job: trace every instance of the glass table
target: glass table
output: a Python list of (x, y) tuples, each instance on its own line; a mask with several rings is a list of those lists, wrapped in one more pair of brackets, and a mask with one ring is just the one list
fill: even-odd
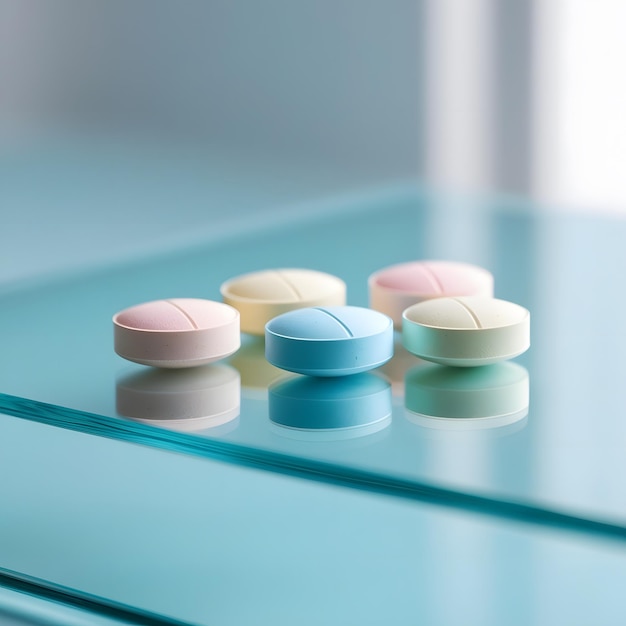
[[(464, 198), (432, 193), (407, 184), (321, 200), (318, 209), (217, 237), (99, 269), (56, 276), (35, 287), (12, 285), (1, 294), (0, 417), (5, 474), (1, 561), (6, 592), (29, 593), (110, 619), (199, 624), (366, 623), (424, 621), (428, 623), (547, 623), (550, 619), (583, 624), (585, 618), (626, 615), (620, 601), (626, 567), (626, 524), (624, 391), (626, 336), (619, 315), (626, 302), (618, 281), (626, 264), (626, 220), (545, 212), (510, 197)], [(395, 358), (377, 371), (348, 380), (304, 385), (264, 361), (262, 340), (244, 336), (241, 350), (226, 361), (191, 372), (162, 373), (125, 362), (113, 352), (111, 316), (118, 310), (148, 300), (175, 297), (219, 298), (220, 283), (243, 272), (276, 267), (305, 267), (333, 273), (347, 282), (349, 305), (368, 305), (367, 278), (373, 271), (395, 263), (429, 257), (473, 262), (494, 272), (496, 296), (519, 303), (531, 311), (531, 349), (512, 363), (470, 377), (449, 373), (438, 386), (425, 385), (420, 373), (426, 365), (404, 351), (397, 337)], [(473, 418), (432, 419), (418, 413), (415, 404), (427, 395), (463, 393), (477, 412)], [(276, 397), (287, 388), (297, 402), (319, 405), (319, 420), (307, 424), (277, 408)], [(344, 403), (349, 420), (337, 409), (327, 419), (329, 403)], [(572, 598), (572, 589), (582, 583), (590, 595)], [(158, 412), (167, 396), (168, 413)]]

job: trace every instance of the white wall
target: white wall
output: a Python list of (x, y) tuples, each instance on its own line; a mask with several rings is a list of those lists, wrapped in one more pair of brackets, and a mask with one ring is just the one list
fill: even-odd
[(590, 210), (626, 214), (626, 39), (624, 35), (626, 24), (626, 3), (622, 0), (551, 0), (538, 3), (535, 21), (537, 84), (535, 105), (536, 117), (536, 142), (534, 158), (533, 192), (540, 200), (550, 204), (580, 210)]
[(70, 123), (98, 130), (112, 129), (192, 137), (208, 143), (219, 142), (324, 163), (375, 178), (412, 177), (421, 166), (418, 128), (421, 104), (419, 33), (422, 20), (422, 2), (413, 0), (193, 0), (150, 0), (85, 2), (81, 0), (2, 0), (3, 49), (0, 69), (9, 97), (0, 108), (4, 124)]
[(356, 183), (373, 183), (394, 179), (418, 178), (432, 184), (466, 190), (500, 190), (528, 195), (549, 206), (600, 211), (626, 211), (626, 80), (624, 76), (626, 5), (622, 0), (351, 0), (100, 0), (1, 0), (0, 5), (0, 131), (4, 133), (67, 125), (94, 131), (189, 137), (207, 146), (224, 145), (331, 170)]

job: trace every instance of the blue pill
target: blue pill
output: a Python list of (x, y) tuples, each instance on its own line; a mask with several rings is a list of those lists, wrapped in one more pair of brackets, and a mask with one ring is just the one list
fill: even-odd
[(282, 369), (306, 375), (327, 377), (351, 375), (373, 369), (386, 363), (393, 355), (393, 321), (387, 316), (377, 311), (361, 307), (347, 306), (330, 306), (298, 309), (276, 317), (265, 325), (265, 357), (271, 364)]

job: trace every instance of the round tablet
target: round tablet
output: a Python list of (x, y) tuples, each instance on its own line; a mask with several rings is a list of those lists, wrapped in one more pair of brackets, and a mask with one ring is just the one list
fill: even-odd
[(366, 308), (350, 306), (316, 307), (296, 310), (279, 316), (267, 323), (265, 333), (265, 354), (268, 361), (277, 367), (293, 372), (315, 376), (340, 376), (358, 373), (378, 367), (389, 360), (393, 354), (393, 327), (391, 319), (380, 313)]
[(305, 376), (298, 376), (275, 382), (270, 386), (268, 396), (269, 417), (272, 422), (290, 428), (312, 430), (330, 430), (352, 428), (359, 428), (376, 423), (389, 417), (392, 411), (391, 389), (389, 383), (374, 374), (362, 373), (354, 376), (337, 378), (316, 378)]
[[(529, 377), (526, 368), (514, 363), (498, 363), (478, 368), (455, 368), (434, 364), (429, 364), (415, 367), (407, 372), (405, 380), (405, 407), (412, 413), (406, 416), (414, 422), (416, 414), (429, 419), (416, 421), (422, 425), (437, 427), (446, 427), (440, 420), (447, 420), (449, 426), (459, 426), (458, 422), (463, 420), (480, 421), (475, 427), (488, 427), (503, 426), (516, 422), (527, 415), (529, 404)], [(439, 421), (432, 422), (434, 418)]]
[(275, 317), (292, 310), (306, 307), (344, 305), (346, 301), (346, 284), (340, 279), (327, 273), (306, 269), (272, 269), (241, 275), (222, 284), (221, 291), (223, 301), (237, 309), (241, 315), (241, 332), (263, 336), (266, 323)]
[(238, 416), (240, 411), (240, 378), (238, 372), (232, 367), (221, 364), (213, 364), (189, 369), (167, 370), (160, 369), (144, 369), (134, 372), (119, 379), (116, 384), (116, 409), (118, 414), (136, 421), (177, 431), (188, 432), (208, 429), (232, 423)]
[(393, 319), (395, 327), (399, 329), (402, 325), (402, 314), (405, 309), (412, 305), (425, 300), (441, 297), (474, 296), (493, 296), (494, 280), (490, 272), (480, 267), (466, 263), (432, 260), (434, 261), (418, 261), (394, 265), (381, 270), (371, 275), (369, 281), (370, 307), (384, 313)]
[(239, 314), (237, 310), (223, 303), (200, 299), (170, 299), (144, 303), (121, 311), (113, 317), (114, 329), (114, 348), (117, 354), (133, 362), (164, 368), (183, 368), (206, 364), (223, 358), (235, 352), (240, 347)]
[(528, 310), (512, 302), (485, 297), (462, 297), (458, 298), (438, 298), (422, 302), (406, 309), (403, 315), (403, 344), (407, 350), (423, 359), (445, 365), (458, 366), (479, 366), (510, 359), (526, 351), (530, 344), (530, 314)]

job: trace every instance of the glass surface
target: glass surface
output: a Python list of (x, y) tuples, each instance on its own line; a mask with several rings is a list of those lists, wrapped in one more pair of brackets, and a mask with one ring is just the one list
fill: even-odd
[[(626, 267), (626, 220), (537, 213), (531, 208), (503, 198), (470, 201), (421, 193), (410, 186), (326, 201), (317, 218), (313, 211), (279, 225), (100, 271), (54, 280), (36, 289), (16, 289), (1, 296), (0, 409), (8, 414), (122, 439), (368, 489), (445, 502), (623, 536), (626, 531), (624, 380), (626, 380), (626, 335), (620, 314), (626, 304), (620, 277)], [(311, 399), (304, 401), (309, 424), (270, 414), (268, 387), (286, 374), (269, 366), (263, 358), (263, 345), (246, 337), (242, 349), (228, 361), (207, 369), (204, 391), (194, 387), (195, 382), (175, 375), (153, 380), (146, 368), (123, 361), (113, 351), (111, 317), (116, 311), (144, 301), (171, 297), (219, 298), (219, 286), (224, 280), (248, 271), (274, 267), (310, 267), (343, 277), (348, 286), (348, 302), (354, 305), (368, 305), (367, 275), (390, 264), (427, 257), (469, 261), (491, 269), (495, 277), (495, 296), (525, 305), (531, 312), (531, 350), (515, 360), (518, 377), (506, 382), (505, 372), (495, 370), (492, 381), (443, 381), (444, 397), (446, 384), (478, 385), (472, 419), (426, 419), (405, 406), (405, 398), (425, 396), (415, 385), (414, 368), (420, 364), (398, 346), (394, 360), (375, 373), (389, 382), (389, 392), (376, 394), (373, 406), (360, 396), (353, 397), (360, 418), (347, 424), (339, 411), (319, 413), (326, 416), (324, 429), (311, 420)], [(134, 414), (124, 403), (132, 393), (175, 395), (171, 415)], [(221, 406), (190, 414), (186, 402)], [(240, 403), (232, 401), (233, 385), (240, 384)], [(530, 389), (530, 403), (526, 409), (524, 385)], [(339, 415), (337, 424), (328, 423), (328, 415)]]
[[(462, 624), (486, 626), (620, 624), (626, 620), (623, 586), (626, 575), (626, 545), (623, 541), (561, 530), (541, 524), (532, 525), (338, 487), (99, 437), (0, 415), (0, 466), (5, 480), (1, 481), (0, 551), (2, 567), (65, 590), (112, 607), (134, 607), (136, 617), (144, 613), (201, 625), (291, 624)], [(137, 619), (123, 623), (155, 624)]]

